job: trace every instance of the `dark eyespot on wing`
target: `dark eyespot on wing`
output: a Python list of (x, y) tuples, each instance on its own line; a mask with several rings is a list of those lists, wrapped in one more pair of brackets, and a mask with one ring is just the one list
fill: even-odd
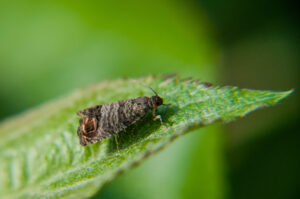
[(82, 133), (81, 127), (79, 126), (77, 130), (77, 134), (79, 137), (80, 144), (83, 146), (85, 146), (89, 144), (87, 140), (85, 138)]
[(105, 138), (102, 138), (96, 135), (96, 132), (95, 132), (92, 134), (86, 134), (88, 135), (84, 134), (84, 133), (80, 127), (78, 127), (77, 134), (79, 137), (80, 143), (82, 146), (86, 146), (97, 142)]

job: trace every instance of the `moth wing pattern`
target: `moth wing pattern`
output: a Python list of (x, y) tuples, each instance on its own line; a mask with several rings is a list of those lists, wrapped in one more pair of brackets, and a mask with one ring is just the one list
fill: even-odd
[(96, 117), (101, 115), (101, 109), (102, 105), (98, 105), (96, 106), (90, 107), (82, 110), (77, 113), (77, 115), (79, 115), (85, 117)]
[[(77, 133), (80, 139), (80, 144), (84, 146), (87, 145), (92, 144), (106, 138), (123, 130), (129, 126), (135, 123), (144, 117), (150, 108), (149, 102), (149, 98), (145, 96), (133, 99), (125, 100), (107, 104), (100, 105), (88, 108), (78, 112), (78, 115), (84, 116), (80, 121), (80, 125), (78, 128)], [(97, 123), (97, 127), (94, 131), (86, 132), (84, 118), (95, 119)]]
[(99, 131), (98, 135), (103, 139), (121, 131), (143, 118), (149, 109), (148, 102), (148, 97), (140, 97), (134, 99), (124, 100), (117, 102), (102, 105), (101, 114), (101, 118), (98, 122), (99, 127), (98, 130)]
[(98, 142), (100, 140), (95, 136), (89, 136), (85, 135), (85, 134), (82, 128), (82, 125), (80, 125), (77, 130), (77, 135), (79, 136), (80, 144), (84, 146)]

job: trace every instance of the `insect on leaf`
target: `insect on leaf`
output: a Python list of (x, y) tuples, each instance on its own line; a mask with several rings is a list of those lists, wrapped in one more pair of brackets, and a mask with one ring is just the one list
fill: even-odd
[(136, 80), (151, 86), (164, 100), (168, 105), (159, 106), (157, 112), (164, 119), (165, 127), (158, 120), (154, 121), (150, 112), (141, 120), (119, 133), (118, 141), (119, 153), (113, 138), (106, 138), (94, 144), (83, 147), (79, 143), (77, 131), (79, 116), (75, 114), (80, 110), (96, 105), (110, 103), (121, 100), (129, 99), (141, 96), (149, 96), (154, 95), (150, 89), (130, 80), (121, 79), (113, 81), (108, 81), (78, 90), (60, 99), (49, 102), (20, 115), (2, 122), (0, 128), (0, 198), (75, 198), (88, 197), (94, 194), (106, 183), (112, 180), (121, 173), (128, 170), (159, 150), (176, 138), (193, 129), (202, 127), (216, 121), (229, 121), (244, 116), (248, 113), (259, 108), (276, 104), (282, 99), (288, 96), (292, 91), (281, 92), (240, 89), (236, 87), (217, 87), (191, 80), (183, 81), (175, 77), (167, 79), (150, 76)]

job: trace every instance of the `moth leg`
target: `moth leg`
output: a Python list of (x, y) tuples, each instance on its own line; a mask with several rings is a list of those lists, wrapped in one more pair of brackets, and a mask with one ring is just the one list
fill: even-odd
[(155, 115), (156, 109), (154, 107), (152, 110), (152, 114), (153, 118), (157, 117)]
[(156, 109), (155, 107), (152, 111), (153, 119), (154, 120), (155, 120), (159, 119), (162, 125), (166, 126), (164, 123), (161, 115), (155, 115)]
[(115, 141), (117, 150), (119, 153), (118, 140), (118, 135), (116, 134), (114, 134)]
[(155, 120), (159, 119), (162, 125), (166, 126), (164, 123), (161, 115), (157, 115), (152, 119)]

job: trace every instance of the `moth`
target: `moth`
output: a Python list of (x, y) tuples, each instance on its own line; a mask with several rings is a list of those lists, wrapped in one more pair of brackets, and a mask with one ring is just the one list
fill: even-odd
[(132, 99), (124, 100), (102, 105), (98, 105), (88, 108), (82, 110), (77, 113), (81, 118), (79, 121), (79, 126), (77, 130), (77, 135), (79, 136), (80, 144), (83, 146), (89, 145), (97, 142), (113, 135), (115, 135), (115, 139), (118, 149), (118, 142), (117, 144), (116, 134), (145, 117), (148, 111), (152, 111), (153, 119), (160, 119), (161, 123), (163, 124), (161, 115), (155, 115), (156, 111), (159, 106), (163, 105), (163, 99), (151, 88), (155, 95), (151, 97), (144, 96)]

